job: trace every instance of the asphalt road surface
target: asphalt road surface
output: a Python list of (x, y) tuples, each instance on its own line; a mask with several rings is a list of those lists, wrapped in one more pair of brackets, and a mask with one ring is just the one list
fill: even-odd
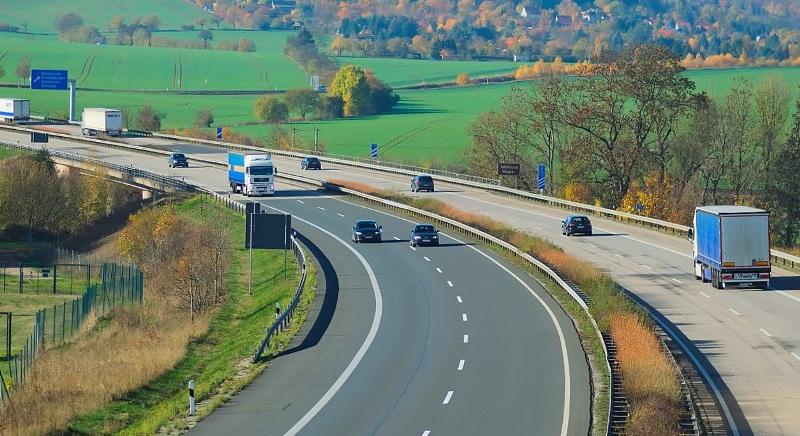
[[(560, 221), (567, 215), (564, 211), (476, 190), (437, 182), (437, 192), (411, 195), (430, 196), (451, 203), (467, 211), (485, 213), (516, 227), (554, 241), (568, 252), (595, 264), (665, 317), (683, 338), (682, 342), (707, 374), (732, 424), (734, 434), (800, 434), (800, 324), (800, 279), (793, 273), (775, 268), (771, 289), (767, 291), (737, 290), (717, 290), (695, 281), (692, 273), (691, 248), (687, 241), (651, 230), (593, 217), (595, 237), (563, 237), (560, 231)], [(280, 172), (290, 172), (320, 179), (345, 179), (398, 190), (409, 190), (410, 178), (364, 170), (323, 164), (323, 171), (300, 171), (298, 161), (277, 157), (276, 162)], [(226, 151), (212, 147), (178, 143), (150, 138), (136, 138), (133, 142), (181, 151), (200, 157), (225, 161)], [(97, 151), (121, 160), (129, 159), (139, 162), (148, 159), (117, 150)], [(50, 146), (80, 151), (95, 147), (57, 141)], [(0, 139), (27, 141), (27, 136), (0, 131)], [(199, 169), (191, 169), (171, 172), (191, 177)], [(164, 162), (155, 161), (150, 165), (163, 170)], [(226, 183), (223, 177), (218, 183), (223, 190)]]

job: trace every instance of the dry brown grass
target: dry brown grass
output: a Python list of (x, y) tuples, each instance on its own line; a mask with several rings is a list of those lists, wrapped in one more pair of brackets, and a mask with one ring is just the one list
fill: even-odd
[(647, 434), (651, 435), (674, 434), (678, 431), (675, 424), (680, 413), (680, 390), (676, 369), (661, 347), (653, 331), (635, 314), (614, 314), (611, 318), (611, 335), (618, 348), (617, 355), (623, 378), (623, 390), (631, 405), (627, 434)]
[(76, 416), (89, 412), (118, 396), (143, 385), (174, 365), (184, 354), (189, 340), (207, 330), (209, 317), (196, 318), (192, 324), (185, 317), (170, 313), (155, 304), (142, 307), (119, 309), (111, 320), (101, 329), (86, 332), (76, 341), (67, 347), (45, 350), (36, 361), (26, 383), (13, 393), (11, 406), (0, 409), (0, 434), (44, 434), (62, 429)]

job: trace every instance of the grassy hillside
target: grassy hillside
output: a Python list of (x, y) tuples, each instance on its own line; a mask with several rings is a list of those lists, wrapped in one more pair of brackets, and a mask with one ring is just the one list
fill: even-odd
[(373, 70), (377, 77), (393, 87), (407, 86), (426, 82), (430, 83), (453, 82), (458, 74), (465, 72), (474, 78), (511, 73), (521, 64), (503, 61), (448, 61), (381, 58), (357, 58), (343, 57), (335, 59), (339, 65), (354, 64)]
[[(0, 34), (0, 64), (7, 72), (6, 77), (0, 80), (6, 83), (16, 83), (15, 67), (22, 57), (30, 55), (33, 68), (68, 69), (72, 78), (77, 79), (79, 88), (93, 88), (135, 90), (176, 90), (269, 89), (304, 86), (308, 83), (302, 70), (279, 51), (274, 50), (245, 53), (215, 50), (179, 49), (152, 47), (80, 44), (65, 43), (54, 39), (26, 35)], [(287, 32), (268, 32), (275, 43), (286, 39)]]
[(28, 31), (35, 33), (55, 33), (54, 22), (57, 16), (69, 12), (75, 13), (83, 17), (85, 24), (93, 25), (102, 31), (106, 29), (108, 23), (112, 17), (120, 15), (128, 19), (152, 13), (158, 15), (164, 28), (178, 28), (184, 24), (189, 24), (198, 17), (211, 15), (185, 0), (79, 0), (0, 0), (0, 21), (21, 27), (24, 22), (28, 22)]

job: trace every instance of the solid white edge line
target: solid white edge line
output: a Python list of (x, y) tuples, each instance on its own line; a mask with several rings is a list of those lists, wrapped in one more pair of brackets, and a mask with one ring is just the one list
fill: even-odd
[[(442, 235), (447, 237), (458, 243), (463, 244), (481, 255), (496, 265), (515, 279), (535, 297), (538, 301), (546, 310), (558, 333), (561, 348), (564, 371), (564, 400), (561, 432), (561, 436), (568, 435), (571, 394), (571, 385), (569, 361), (565, 338), (560, 325), (553, 311), (537, 293), (524, 281), (518, 276), (501, 264), (495, 259), (473, 246), (465, 244), (464, 242), (452, 236), (442, 233)], [(374, 211), (398, 219), (411, 223), (415, 223), (413, 221), (395, 216), (388, 212), (361, 205), (337, 198), (335, 199), (344, 203)], [(736, 430), (734, 436), (738, 436), (738, 430)], [(467, 334), (464, 339), (468, 339)], [(724, 403), (724, 399), (719, 400)], [(728, 415), (731, 413), (727, 411)]]
[(468, 321), (468, 317), (466, 313), (462, 314), (462, 320), (463, 322), (467, 322)]
[(469, 336), (468, 334), (464, 334), (463, 337), (463, 343), (468, 343), (469, 341)]
[(442, 404), (445, 405), (447, 405), (450, 401), (453, 395), (453, 392), (455, 391), (448, 391), (444, 399)]
[[(333, 397), (349, 378), (361, 361), (370, 347), (376, 336), (379, 328), (382, 316), (382, 294), (376, 276), (366, 259), (349, 244), (331, 232), (294, 214), (294, 219), (316, 228), (334, 239), (353, 253), (359, 260), (367, 272), (373, 290), (375, 301), (375, 306), (372, 323), (365, 339), (351, 361), (333, 384), (309, 411), (284, 434), (286, 435), (296, 435), (316, 416)], [(265, 205), (267, 207), (281, 213), (288, 214), (286, 212), (271, 206)]]
[(777, 290), (776, 292), (784, 296), (797, 302), (800, 302), (800, 298), (796, 296), (790, 294), (784, 291)]
[(465, 363), (465, 359), (461, 359), (459, 362), (458, 368), (457, 369), (458, 371), (462, 371), (464, 368)]
[(452, 282), (448, 280), (447, 283), (449, 287), (453, 287), (454, 286)]
[(759, 328), (760, 333), (761, 332), (768, 337), (772, 338), (774, 336), (766, 330), (762, 328)]
[(738, 316), (742, 316), (741, 313), (740, 313), (735, 310), (731, 308), (728, 308), (729, 311), (734, 314)]
[(463, 303), (462, 298), (459, 296), (457, 296), (457, 299), (458, 303)]
[(800, 361), (800, 355), (799, 355), (795, 352), (790, 352), (793, 357), (797, 360)]

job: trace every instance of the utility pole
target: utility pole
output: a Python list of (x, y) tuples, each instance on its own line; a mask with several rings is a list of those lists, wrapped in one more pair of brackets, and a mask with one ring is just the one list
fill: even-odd
[(318, 152), (319, 128), (315, 127), (314, 130), (314, 147), (315, 153)]

